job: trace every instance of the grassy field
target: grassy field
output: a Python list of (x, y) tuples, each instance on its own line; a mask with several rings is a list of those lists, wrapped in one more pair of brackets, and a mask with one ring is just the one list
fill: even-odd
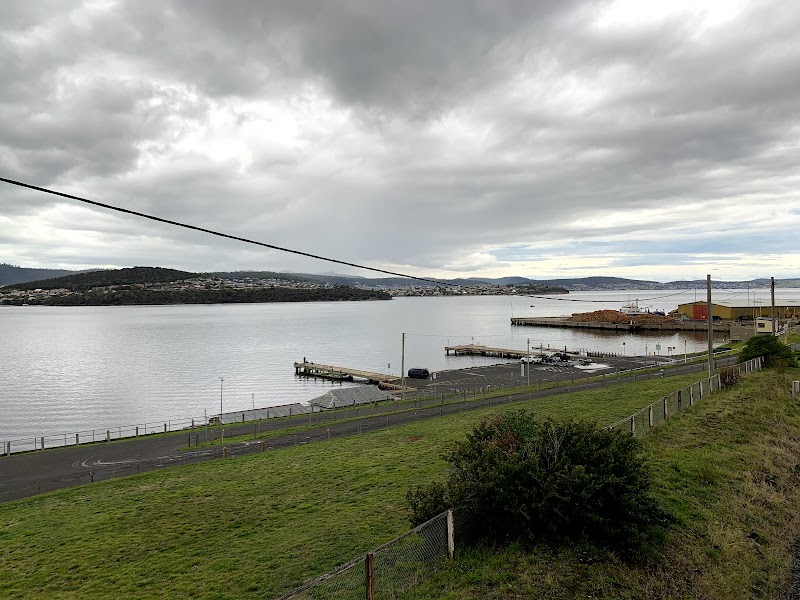
[[(407, 488), (438, 475), (444, 466), (439, 456), (448, 441), (460, 438), (479, 418), (507, 407), (476, 411), (349, 438), (162, 471), (94, 484), (0, 505), (0, 598), (106, 598), (126, 596), (142, 598), (269, 598), (395, 537), (409, 528), (404, 499)], [(698, 378), (695, 374), (540, 399), (521, 404), (544, 416), (586, 418), (607, 424)]]
[(751, 376), (732, 389), (710, 397), (689, 412), (657, 429), (646, 443), (657, 486), (657, 495), (678, 519), (661, 558), (627, 565), (613, 555), (566, 548), (555, 552), (546, 548), (526, 550), (517, 546), (502, 549), (481, 547), (467, 551), (437, 577), (405, 597), (409, 599), (441, 598), (450, 600), (532, 598), (729, 599), (785, 597), (792, 555), (791, 547), (800, 532), (800, 412), (797, 401), (789, 398), (790, 381), (800, 379), (800, 370), (780, 374), (768, 372)]

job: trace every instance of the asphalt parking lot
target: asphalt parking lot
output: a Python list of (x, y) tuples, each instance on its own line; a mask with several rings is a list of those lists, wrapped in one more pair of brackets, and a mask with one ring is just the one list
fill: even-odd
[[(543, 364), (521, 364), (519, 360), (509, 361), (487, 366), (474, 366), (432, 373), (429, 379), (406, 378), (406, 385), (417, 389), (426, 394), (454, 393), (485, 388), (492, 389), (505, 388), (529, 384), (538, 385), (554, 382), (576, 381), (588, 377), (613, 374), (623, 371), (629, 371), (657, 364), (669, 365), (674, 360), (666, 357), (619, 357), (586, 359), (582, 357), (574, 357), (568, 361)], [(591, 364), (584, 366), (579, 364), (579, 360), (590, 360)]]

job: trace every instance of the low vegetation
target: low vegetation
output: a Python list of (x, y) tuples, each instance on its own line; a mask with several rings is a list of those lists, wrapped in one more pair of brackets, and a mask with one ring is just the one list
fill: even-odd
[(743, 362), (760, 356), (764, 358), (764, 366), (768, 368), (773, 367), (797, 367), (798, 363), (797, 359), (788, 344), (781, 342), (779, 338), (771, 335), (758, 335), (749, 338), (742, 349), (739, 354), (739, 361)]
[(800, 531), (800, 411), (789, 393), (791, 381), (800, 379), (800, 371), (766, 372), (744, 377), (737, 386), (707, 398), (679, 418), (668, 421), (644, 440), (656, 498), (675, 519), (661, 554), (632, 563), (621, 558), (618, 552), (583, 546), (565, 547), (481, 544), (463, 550), (457, 560), (403, 598), (414, 600), (429, 598), (509, 600), (519, 598), (564, 599), (579, 598), (670, 599), (701, 598), (706, 599), (787, 598), (794, 543)]
[(479, 537), (492, 543), (519, 541), (527, 544), (543, 542), (558, 545), (574, 542), (605, 548), (611, 547), (626, 553), (643, 550), (656, 540), (669, 519), (650, 493), (651, 480), (638, 440), (626, 432), (601, 429), (591, 422), (540, 420), (524, 410), (493, 415), (478, 424), (464, 439), (453, 444), (445, 454), (448, 470), (447, 479), (412, 488), (408, 493), (412, 524), (417, 525), (454, 506), (469, 504), (484, 517), (476, 524)]

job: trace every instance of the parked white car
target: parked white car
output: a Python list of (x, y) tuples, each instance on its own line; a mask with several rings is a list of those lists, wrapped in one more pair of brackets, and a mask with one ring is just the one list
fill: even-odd
[(536, 364), (541, 362), (541, 357), (529, 355), (527, 356), (523, 356), (520, 360), (521, 363), (531, 363)]

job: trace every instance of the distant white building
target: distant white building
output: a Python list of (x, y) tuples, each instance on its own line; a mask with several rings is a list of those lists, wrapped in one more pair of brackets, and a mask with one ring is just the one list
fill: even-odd
[(756, 325), (755, 330), (756, 334), (773, 334), (772, 321), (771, 317), (757, 317), (755, 324)]

